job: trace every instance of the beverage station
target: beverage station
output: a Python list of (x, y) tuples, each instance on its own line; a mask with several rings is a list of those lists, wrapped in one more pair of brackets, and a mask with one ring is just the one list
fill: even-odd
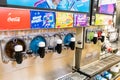
[(35, 0), (31, 1), (25, 0), (0, 0), (0, 80), (6, 80), (10, 79), (11, 80), (119, 80), (117, 79), (120, 75), (120, 62), (119, 29), (116, 23), (116, 12), (117, 1), (115, 0), (57, 0)]

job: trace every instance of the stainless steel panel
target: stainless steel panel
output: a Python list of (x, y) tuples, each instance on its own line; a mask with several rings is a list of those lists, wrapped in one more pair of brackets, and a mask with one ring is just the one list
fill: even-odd
[(19, 64), (19, 65), (14, 62), (10, 62), (9, 64), (3, 64), (0, 59), (0, 80), (53, 80), (68, 73), (72, 72), (72, 67), (73, 61), (74, 51), (68, 50), (66, 50), (62, 52), (62, 54), (53, 53), (49, 53), (46, 55), (44, 59), (42, 59), (38, 57), (32, 57), (28, 59), (24, 60), (22, 64)]

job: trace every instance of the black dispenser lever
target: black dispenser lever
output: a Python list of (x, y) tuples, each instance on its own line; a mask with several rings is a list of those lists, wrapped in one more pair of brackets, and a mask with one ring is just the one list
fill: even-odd
[(69, 48), (70, 46), (71, 50), (74, 50), (75, 46), (75, 38), (73, 36), (70, 41)]
[(23, 46), (21, 45), (16, 45), (14, 46), (15, 56), (14, 54), (15, 59), (18, 64), (21, 64), (23, 60), (23, 53), (22, 55), (23, 50)]
[(43, 58), (44, 58), (45, 54), (45, 42), (39, 42), (38, 47), (39, 45), (39, 47), (38, 51), (37, 51), (40, 57)]
[(55, 50), (60, 54), (62, 51), (62, 40), (60, 39), (57, 40), (57, 46), (56, 44)]

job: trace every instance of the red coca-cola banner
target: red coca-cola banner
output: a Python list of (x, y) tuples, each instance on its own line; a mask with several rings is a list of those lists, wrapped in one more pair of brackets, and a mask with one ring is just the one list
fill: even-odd
[(0, 8), (0, 30), (19, 30), (23, 29), (21, 30), (26, 29), (30, 29), (30, 11), (28, 10), (19, 9), (5, 8)]

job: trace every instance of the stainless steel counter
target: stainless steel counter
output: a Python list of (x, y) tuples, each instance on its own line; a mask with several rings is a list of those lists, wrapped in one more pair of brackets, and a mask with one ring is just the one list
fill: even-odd
[(0, 80), (53, 80), (64, 75), (69, 73), (72, 72), (73, 59), (74, 55), (74, 51), (68, 50), (66, 50), (61, 53), (63, 54), (52, 53), (48, 53), (45, 57), (44, 59), (39, 58), (39, 55), (37, 58), (33, 57), (32, 57), (28, 59), (24, 60), (22, 64), (19, 64), (19, 65), (13, 62), (9, 62), (8, 64), (3, 64), (0, 59)]

